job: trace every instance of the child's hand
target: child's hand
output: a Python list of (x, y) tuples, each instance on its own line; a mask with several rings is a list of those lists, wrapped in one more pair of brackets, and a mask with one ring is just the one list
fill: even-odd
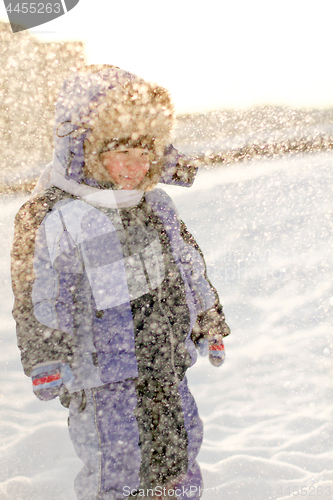
[(213, 334), (208, 336), (208, 350), (209, 360), (212, 365), (218, 367), (222, 365), (225, 359), (225, 352), (223, 340), (223, 336), (220, 334)]
[(196, 346), (200, 355), (202, 356), (206, 356), (208, 355), (210, 363), (214, 366), (218, 367), (222, 365), (225, 359), (225, 352), (223, 340), (223, 336), (220, 334), (211, 334), (207, 336), (209, 337), (202, 338), (198, 340)]
[(196, 346), (200, 355), (205, 356), (209, 356), (210, 363), (214, 366), (218, 367), (223, 364), (225, 357), (223, 338), (230, 334), (230, 329), (225, 320), (222, 308), (219, 304), (199, 315), (192, 331), (191, 337)]
[(51, 362), (41, 363), (35, 366), (32, 371), (31, 375), (34, 395), (35, 394), (38, 399), (45, 401), (53, 399), (59, 395), (65, 389), (64, 382), (70, 381), (73, 377), (70, 366), (60, 361), (49, 361)]

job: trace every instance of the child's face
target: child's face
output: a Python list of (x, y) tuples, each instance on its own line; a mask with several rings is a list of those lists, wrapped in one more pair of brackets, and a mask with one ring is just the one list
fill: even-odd
[(105, 152), (100, 155), (102, 163), (113, 179), (120, 187), (120, 189), (131, 190), (135, 189), (143, 180), (150, 167), (148, 151), (146, 149), (136, 148), (125, 148), (106, 152)]

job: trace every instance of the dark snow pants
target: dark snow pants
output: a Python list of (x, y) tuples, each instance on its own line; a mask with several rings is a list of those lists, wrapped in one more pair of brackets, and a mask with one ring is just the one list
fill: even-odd
[(135, 385), (132, 379), (84, 391), (84, 401), (81, 393), (76, 393), (70, 403), (69, 429), (71, 439), (78, 455), (84, 464), (75, 481), (75, 490), (79, 500), (119, 500), (128, 498), (162, 496), (163, 488), (165, 494), (170, 488), (169, 495), (178, 500), (199, 498), (202, 485), (201, 473), (196, 460), (202, 441), (203, 431), (196, 404), (188, 388), (185, 377), (175, 391), (171, 388), (148, 395)]

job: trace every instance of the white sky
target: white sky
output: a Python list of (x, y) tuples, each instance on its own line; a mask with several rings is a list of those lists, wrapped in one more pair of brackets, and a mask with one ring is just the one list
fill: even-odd
[[(77, 6), (65, 15), (53, 21), (30, 30), (42, 41), (80, 39), (86, 43), (87, 63), (105, 63), (114, 64), (167, 87), (171, 92), (178, 112), (204, 111), (209, 109), (242, 108), (258, 104), (280, 104), (311, 107), (328, 107), (333, 105), (332, 22), (333, 14), (333, 0), (208, 0), (202, 1), (192, 0), (80, 0)], [(1, 1), (0, 16), (2, 20), (8, 20), (4, 5)]]

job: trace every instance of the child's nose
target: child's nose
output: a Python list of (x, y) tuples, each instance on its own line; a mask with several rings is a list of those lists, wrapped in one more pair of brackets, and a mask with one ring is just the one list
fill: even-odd
[(132, 172), (137, 170), (142, 167), (145, 163), (141, 159), (137, 159), (131, 160), (129, 159), (126, 163), (126, 167), (128, 170)]

